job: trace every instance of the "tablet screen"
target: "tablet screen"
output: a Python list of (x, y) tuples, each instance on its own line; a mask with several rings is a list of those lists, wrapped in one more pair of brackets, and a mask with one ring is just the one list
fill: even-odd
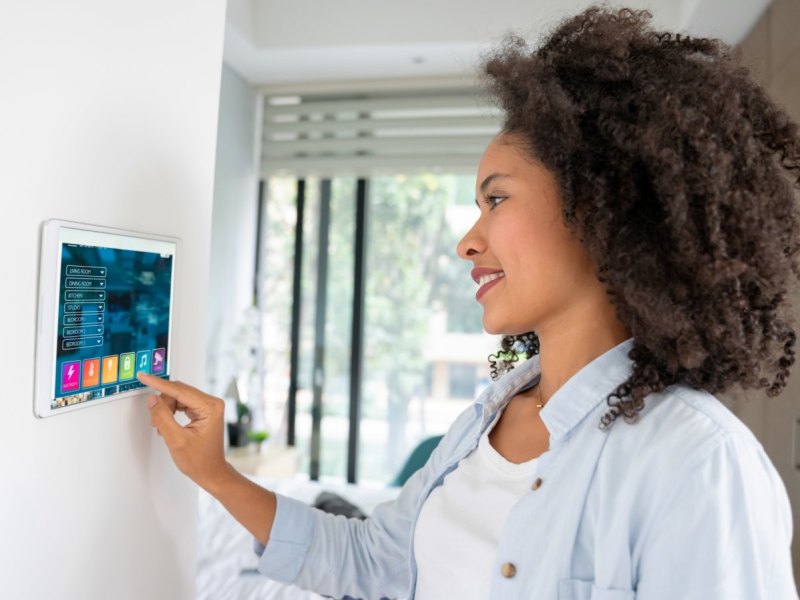
[(136, 378), (138, 372), (142, 371), (167, 378), (169, 374), (169, 349), (175, 244), (165, 241), (63, 228), (59, 236), (60, 258), (56, 335), (54, 387), (51, 405), (52, 410), (111, 396), (141, 387)]

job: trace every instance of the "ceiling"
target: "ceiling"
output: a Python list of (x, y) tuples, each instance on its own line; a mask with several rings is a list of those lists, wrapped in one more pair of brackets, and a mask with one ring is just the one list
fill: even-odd
[[(398, 2), (373, 0), (228, 0), (224, 58), (228, 65), (253, 85), (276, 89), (286, 84), (421, 78), (471, 78), (480, 56), (508, 31), (515, 31), (535, 40), (561, 19), (575, 14), (592, 3), (584, 0), (405, 0)], [(769, 4), (769, 0), (628, 0), (626, 7), (651, 9), (656, 27), (692, 34), (718, 37), (733, 45), (741, 41)]]

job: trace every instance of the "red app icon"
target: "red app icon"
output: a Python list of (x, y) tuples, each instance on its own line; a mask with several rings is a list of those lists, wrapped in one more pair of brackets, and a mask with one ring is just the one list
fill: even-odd
[(91, 359), (83, 360), (83, 381), (82, 388), (88, 388), (98, 386), (100, 379), (100, 358), (95, 358)]

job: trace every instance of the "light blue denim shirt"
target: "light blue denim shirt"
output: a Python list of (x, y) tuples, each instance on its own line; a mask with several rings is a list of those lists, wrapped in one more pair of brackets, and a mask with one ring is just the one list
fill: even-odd
[[(639, 422), (630, 426), (620, 419), (607, 433), (598, 428), (600, 417), (608, 409), (604, 398), (629, 376), (631, 338), (595, 359), (566, 382), (549, 400), (540, 415), (550, 433), (550, 449), (540, 457), (536, 483), (514, 505), (506, 521), (491, 572), (491, 599), (586, 600), (785, 600), (797, 598), (790, 556), (792, 520), (786, 489), (763, 449), (749, 430), (713, 395), (678, 385), (648, 397)], [(454, 423), (425, 466), (408, 480), (395, 501), (380, 505), (365, 522), (328, 514), (279, 494), (276, 517), (266, 549), (256, 543), (260, 571), (269, 577), (336, 598), (413, 598), (416, 578), (413, 538), (417, 517), (428, 495), (477, 446), (480, 436), (496, 414), (516, 393), (538, 378), (538, 357), (531, 358), (492, 385)], [(452, 577), (459, 577), (459, 564), (452, 564)]]

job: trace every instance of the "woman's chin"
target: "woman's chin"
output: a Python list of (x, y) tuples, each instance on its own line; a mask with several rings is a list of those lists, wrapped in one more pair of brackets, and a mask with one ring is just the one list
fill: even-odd
[(482, 320), (483, 329), (487, 334), (504, 336), (511, 335), (521, 335), (536, 330), (535, 326), (526, 327), (523, 323), (510, 323), (506, 320), (494, 319), (485, 310)]
[(505, 324), (492, 319), (485, 311), (484, 313), (482, 321), (484, 331), (491, 335), (505, 335), (507, 331)]

